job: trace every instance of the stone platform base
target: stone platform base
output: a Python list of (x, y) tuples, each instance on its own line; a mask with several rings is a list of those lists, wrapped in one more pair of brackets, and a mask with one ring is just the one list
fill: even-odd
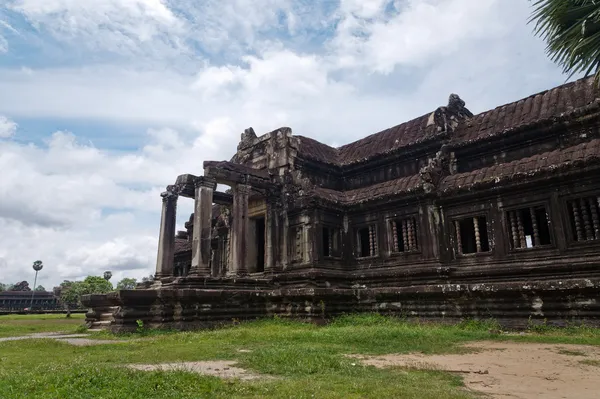
[[(85, 317), (89, 326), (101, 326), (115, 332), (136, 331), (139, 319), (145, 327), (187, 330), (212, 327), (265, 317), (276, 316), (316, 322), (325, 322), (330, 318), (344, 314), (368, 312), (437, 321), (452, 322), (470, 318), (488, 319), (493, 318), (508, 328), (525, 328), (532, 322), (537, 323), (546, 322), (550, 325), (564, 326), (568, 323), (583, 323), (594, 326), (600, 326), (600, 278), (590, 279), (545, 280), (534, 283), (515, 282), (471, 284), (438, 284), (404, 287), (387, 287), (366, 289), (307, 288), (285, 289), (195, 289), (172, 286), (155, 289), (122, 290), (104, 295), (88, 295), (83, 298), (83, 304), (91, 309)], [(107, 322), (107, 310), (112, 311), (112, 320)]]

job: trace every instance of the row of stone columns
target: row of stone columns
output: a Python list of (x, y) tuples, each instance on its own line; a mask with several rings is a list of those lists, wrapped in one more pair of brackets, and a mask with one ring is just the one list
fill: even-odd
[[(211, 273), (210, 269), (212, 218), (212, 204), (214, 191), (217, 183), (215, 179), (208, 177), (198, 177), (195, 182), (195, 198), (192, 246), (192, 258), (190, 272), (190, 276), (207, 276)], [(254, 245), (247, 242), (248, 216), (248, 205), (251, 186), (237, 183), (233, 188), (233, 204), (232, 211), (233, 221), (230, 232), (230, 246), (227, 275), (244, 275), (248, 273), (247, 266), (247, 245)], [(156, 271), (156, 278), (173, 276), (177, 200), (179, 195), (175, 186), (168, 186), (166, 191), (161, 194), (163, 200)], [(265, 244), (265, 271), (273, 270), (275, 266), (275, 251), (280, 242), (278, 238), (278, 215), (271, 201), (267, 201), (267, 211), (265, 217), (265, 231), (266, 237)]]

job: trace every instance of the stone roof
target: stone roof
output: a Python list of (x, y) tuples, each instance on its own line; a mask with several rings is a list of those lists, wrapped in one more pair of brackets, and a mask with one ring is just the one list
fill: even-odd
[[(600, 91), (593, 86), (594, 77), (588, 77), (544, 91), (471, 117), (462, 118), (456, 127), (452, 129), (452, 147), (462, 146), (496, 136), (534, 127), (538, 124), (551, 123), (560, 118), (569, 118), (574, 113), (587, 111), (591, 108), (600, 108)], [(438, 117), (440, 113), (446, 111), (448, 107), (440, 107), (435, 111), (337, 148), (330, 147), (313, 139), (302, 136), (297, 136), (300, 140), (299, 153), (305, 158), (325, 163), (343, 166), (365, 161), (379, 155), (392, 152), (430, 140), (446, 132)]]
[(524, 177), (538, 177), (545, 174), (552, 174), (573, 167), (579, 167), (600, 162), (600, 139), (595, 139), (568, 148), (556, 150), (513, 161), (478, 169), (473, 171), (451, 175), (444, 178), (440, 184), (440, 191), (444, 193), (460, 191), (459, 190), (480, 188), (484, 186), (497, 186), (510, 181), (522, 179)]
[(373, 157), (387, 153), (434, 138), (441, 133), (430, 122), (431, 112), (420, 117), (384, 130), (338, 148), (328, 146), (313, 139), (302, 136), (297, 136), (300, 140), (299, 152), (305, 158), (334, 165), (345, 166), (365, 161)]
[(412, 193), (421, 190), (419, 174), (410, 176), (403, 177), (375, 184), (370, 186), (346, 191), (338, 191), (330, 189), (318, 187), (313, 188), (309, 193), (327, 201), (343, 205), (357, 204), (382, 198), (395, 195)]
[(175, 241), (175, 248), (174, 250), (175, 254), (182, 252), (191, 251), (192, 249), (192, 242), (187, 239), (177, 238), (176, 236)]
[(524, 128), (531, 127), (545, 121), (552, 121), (556, 118), (567, 116), (571, 113), (594, 105), (600, 97), (600, 91), (594, 87), (594, 77), (585, 78), (547, 90), (479, 114), (462, 123), (453, 135), (453, 146), (458, 146), (500, 135), (517, 131)]

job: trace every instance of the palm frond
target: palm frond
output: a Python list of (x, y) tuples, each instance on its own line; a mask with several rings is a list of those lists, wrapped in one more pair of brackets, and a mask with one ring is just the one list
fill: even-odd
[(583, 72), (586, 76), (595, 73), (596, 85), (600, 80), (600, 0), (534, 0), (533, 9), (529, 23), (535, 23), (534, 30), (535, 34), (541, 37), (547, 44), (546, 51), (552, 61), (562, 66), (563, 72), (572, 75)]

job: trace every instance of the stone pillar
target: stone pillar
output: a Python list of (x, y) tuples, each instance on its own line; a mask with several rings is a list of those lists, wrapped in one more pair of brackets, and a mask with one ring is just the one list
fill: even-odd
[(247, 275), (246, 261), (248, 218), (248, 202), (250, 191), (250, 185), (238, 184), (233, 187), (233, 204), (232, 211), (233, 217), (231, 233), (231, 246), (230, 255), (231, 259), (228, 274), (233, 275)]
[(277, 197), (267, 197), (266, 200), (265, 227), (265, 234), (266, 238), (265, 245), (265, 273), (271, 273), (275, 270), (278, 256), (278, 252), (279, 222), (278, 224), (279, 213), (277, 207)]
[(195, 204), (193, 230), (192, 257), (190, 275), (201, 276), (210, 276), (211, 245), (211, 234), (212, 228), (211, 224), (212, 216), (212, 207), (213, 195), (216, 185), (215, 179), (201, 176), (196, 179), (195, 184)]
[(166, 191), (161, 194), (162, 200), (162, 210), (157, 260), (155, 276), (156, 278), (172, 276), (174, 264), (174, 252), (176, 221), (176, 213), (178, 194), (175, 190), (175, 186), (168, 186)]

